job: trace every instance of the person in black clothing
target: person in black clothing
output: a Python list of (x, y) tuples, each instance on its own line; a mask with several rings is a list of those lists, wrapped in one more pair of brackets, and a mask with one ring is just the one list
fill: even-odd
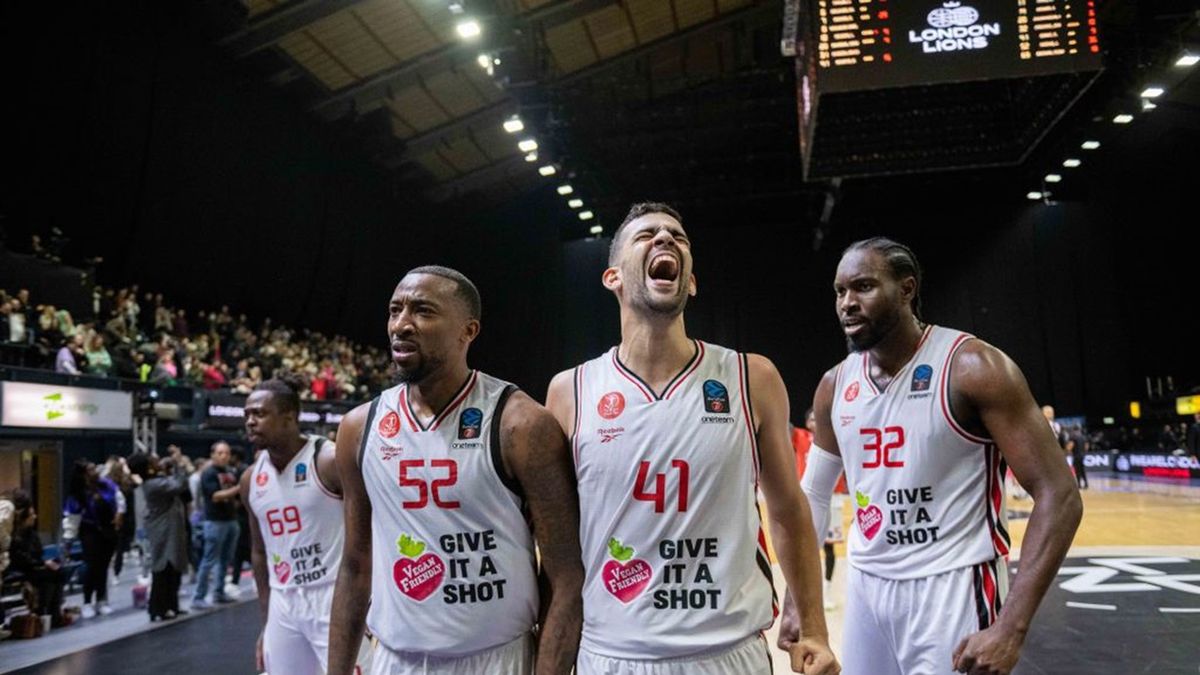
[[(251, 563), (251, 544), (247, 509), (239, 503), (237, 509), (237, 519), (239, 526), (239, 534), (232, 565), (232, 585), (236, 587), (240, 586), (241, 573), (245, 564)], [(239, 483), (243, 472), (250, 469), (250, 465), (245, 456), (246, 450), (238, 448), (233, 450), (234, 466), (234, 471)]]
[[(87, 571), (83, 583), (84, 599), (83, 618), (91, 618), (95, 613), (106, 614), (112, 613), (107, 601), (108, 570), (116, 548), (123, 517), (118, 511), (118, 487), (111, 480), (99, 476), (95, 465), (85, 460), (78, 460), (74, 466), (69, 480), (67, 500), (64, 505), (64, 514), (73, 518), (79, 518), (78, 532)], [(95, 608), (91, 604), (94, 595), (96, 599)]]
[(152, 572), (152, 582), (148, 609), (151, 620), (171, 619), (186, 612), (179, 608), (178, 596), (183, 570), (187, 567), (189, 544), (186, 525), (185, 500), (191, 500), (186, 472), (181, 469), (173, 457), (162, 459), (144, 454), (134, 454), (128, 461), (131, 472), (142, 479), (141, 488), (146, 505), (144, 527), (148, 542), (149, 566)]
[(1078, 488), (1083, 489), (1088, 489), (1088, 482), (1085, 465), (1085, 454), (1090, 443), (1083, 431), (1078, 427), (1074, 427), (1068, 432), (1066, 448), (1070, 453)]
[(229, 465), (231, 449), (227, 443), (220, 441), (212, 445), (211, 462), (201, 475), (200, 485), (205, 509), (204, 536), (204, 551), (198, 574), (198, 579), (191, 607), (198, 609), (208, 609), (206, 598), (209, 588), (210, 577), (216, 576), (213, 592), (215, 601), (219, 603), (231, 602), (224, 592), (225, 572), (231, 563), (239, 533), (236, 511), (239, 489), (236, 476)]
[(10, 571), (21, 573), (36, 591), (36, 604), (29, 609), (36, 615), (51, 615), (51, 625), (58, 628), (66, 623), (62, 613), (63, 591), (66, 580), (65, 572), (57, 560), (44, 560), (44, 549), (36, 529), (37, 514), (29, 494), (22, 490), (16, 490), (12, 497), (15, 513), (15, 528), (10, 550)]

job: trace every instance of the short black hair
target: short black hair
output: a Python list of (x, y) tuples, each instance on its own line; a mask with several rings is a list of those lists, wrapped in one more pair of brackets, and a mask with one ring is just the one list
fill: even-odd
[(270, 393), (272, 398), (283, 412), (290, 412), (298, 415), (300, 410), (299, 390), (305, 386), (300, 380), (299, 376), (293, 373), (281, 372), (271, 379), (266, 380), (254, 387), (253, 391), (265, 391)]
[(456, 286), (455, 294), (465, 305), (471, 319), (480, 320), (482, 312), (481, 297), (477, 288), (471, 280), (459, 271), (441, 265), (424, 265), (410, 270), (404, 275), (425, 274), (439, 276), (455, 282)]
[(843, 257), (848, 253), (854, 250), (869, 250), (880, 254), (888, 265), (890, 272), (894, 280), (901, 280), (907, 277), (913, 277), (916, 283), (916, 287), (912, 303), (912, 310), (915, 317), (921, 320), (921, 298), (920, 293), (923, 280), (923, 274), (922, 269), (915, 255), (910, 248), (887, 237), (873, 237), (868, 239), (857, 241), (849, 245), (843, 253)]
[(682, 225), (682, 216), (674, 207), (662, 202), (647, 201), (649, 202), (639, 202), (632, 204), (625, 218), (615, 231), (610, 244), (608, 259), (610, 266), (615, 259), (619, 242), (628, 224), (634, 220), (648, 214), (659, 213), (672, 217)]
[(130, 473), (144, 479), (148, 476), (149, 470), (149, 456), (145, 453), (134, 453), (127, 458), (126, 462)]

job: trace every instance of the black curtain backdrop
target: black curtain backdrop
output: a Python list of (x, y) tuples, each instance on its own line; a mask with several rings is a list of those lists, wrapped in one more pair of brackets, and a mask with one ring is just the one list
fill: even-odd
[[(608, 240), (561, 242), (559, 227), (568, 216), (549, 186), (482, 214), (466, 201), (435, 208), (374, 164), (339, 125), (320, 122), (194, 33), (172, 3), (96, 3), (64, 14), (37, 2), (5, 5), (4, 66), (15, 94), (4, 108), (7, 179), (0, 188), (0, 209), (11, 246), (20, 250), (30, 234), (59, 226), (72, 238), (71, 256), (103, 255), (98, 277), (108, 286), (137, 283), (192, 311), (229, 305), (236, 311), (384, 345), (385, 306), (404, 270), (431, 262), (456, 267), (475, 280), (484, 295), (483, 332), (471, 355), (474, 365), (516, 382), (540, 399), (551, 376), (601, 352), (620, 338), (615, 301), (600, 285)], [(842, 247), (856, 239), (883, 233), (912, 245), (926, 268), (925, 319), (975, 333), (1009, 353), (1023, 368), (1037, 401), (1055, 404), (1061, 414), (1122, 415), (1126, 401), (1141, 396), (1143, 376), (1174, 374), (1180, 384), (1200, 382), (1192, 320), (1196, 312), (1195, 172), (1179, 171), (1163, 159), (1199, 144), (1194, 130), (1189, 135), (1141, 139), (1134, 157), (1110, 153), (1113, 170), (1096, 173), (1086, 200), (1050, 206), (1026, 201), (993, 171), (965, 181), (958, 175), (848, 182), (821, 251), (812, 251), (812, 225), (803, 214), (739, 209), (683, 213), (694, 242), (700, 294), (687, 308), (688, 329), (695, 337), (772, 357), (788, 384), (795, 419), (799, 420), (822, 373), (846, 355), (833, 312), (832, 277)], [(618, 202), (651, 199), (656, 195), (603, 195)]]

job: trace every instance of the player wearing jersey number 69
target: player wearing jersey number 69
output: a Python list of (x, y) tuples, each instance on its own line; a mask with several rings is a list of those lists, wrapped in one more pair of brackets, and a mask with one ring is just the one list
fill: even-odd
[[(921, 270), (909, 248), (882, 237), (854, 243), (844, 253), (835, 276), (836, 308), (851, 354), (822, 378), (814, 398), (816, 430), (802, 485), (812, 504), (816, 528), (825, 532), (831, 490), (843, 466), (857, 511), (848, 537), (849, 563), (844, 639), (847, 675), (924, 675), (951, 672), (1003, 674), (1012, 670), (1037, 607), (1068, 549), (1083, 512), (1080, 497), (1050, 430), (1042, 418), (1018, 366), (1001, 351), (963, 332), (922, 323), (920, 315)], [(1004, 484), (1007, 463), (1035, 501), (1021, 549), (1021, 569), (1008, 593), (1006, 564), (1010, 543), (1005, 523)], [(779, 640), (783, 647), (795, 636), (795, 626), (785, 613)]]
[(334, 445), (323, 438), (302, 435), (299, 430), (299, 384), (273, 378), (260, 384), (249, 396), (244, 407), (247, 439), (261, 451), (240, 479), (240, 497), (249, 513), (252, 564), (264, 626), (256, 647), (257, 669), (275, 675), (320, 675), (327, 666), (329, 617), (335, 578), (343, 550), (341, 489), (334, 460)]
[(762, 632), (773, 623), (774, 591), (756, 495), (759, 485), (767, 502), (776, 552), (786, 580), (804, 590), (798, 596), (804, 636), (792, 649), (792, 670), (810, 674), (833, 675), (839, 668), (828, 646), (822, 606), (818, 542), (810, 525), (808, 507), (795, 479), (795, 460), (788, 434), (788, 400), (782, 378), (768, 359), (687, 338), (682, 312), (689, 296), (696, 294), (691, 245), (678, 213), (665, 204), (636, 204), (614, 235), (603, 283), (618, 298), (622, 342), (605, 354), (553, 378), (546, 404), (572, 439), (579, 488), (584, 585), (584, 628), (576, 671), (581, 675), (757, 675), (771, 673), (771, 660)]

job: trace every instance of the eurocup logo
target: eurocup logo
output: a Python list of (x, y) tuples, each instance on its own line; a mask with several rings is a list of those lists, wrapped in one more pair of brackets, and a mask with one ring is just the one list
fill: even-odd
[(474, 439), (479, 437), (481, 432), (482, 414), (480, 409), (471, 407), (466, 409), (461, 413), (458, 434), (458, 439)]
[(708, 380), (703, 383), (704, 400), (704, 404), (706, 412), (713, 413), (729, 413), (730, 404), (727, 389), (723, 384), (715, 380)]

